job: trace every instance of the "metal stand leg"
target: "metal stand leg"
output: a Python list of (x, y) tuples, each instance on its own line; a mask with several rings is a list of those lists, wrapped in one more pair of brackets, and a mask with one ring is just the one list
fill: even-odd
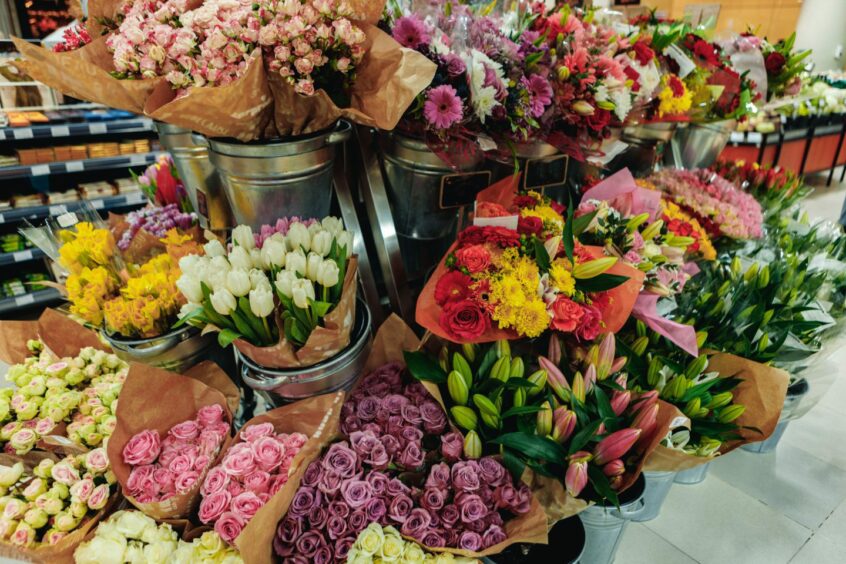
[(836, 167), (838, 163), (839, 156), (843, 146), (844, 141), (844, 137), (846, 137), (846, 118), (844, 118), (840, 133), (838, 142), (837, 146), (829, 173), (826, 185), (828, 187), (830, 187), (832, 183)]
[(372, 130), (364, 126), (356, 126), (354, 140), (357, 144), (361, 153), (361, 169), (359, 173), (361, 193), (369, 220), (384, 284), (386, 288), (391, 309), (407, 320), (414, 319), (414, 305), (408, 284), (399, 243), (378, 156), (375, 151)]
[(767, 146), (767, 142), (769, 134), (763, 134), (761, 141), (761, 145), (758, 153), (757, 160), (758, 165), (762, 165), (765, 152)]
[(778, 142), (776, 148), (771, 165), (773, 167), (778, 166), (783, 146), (785, 139), (784, 129), (783, 128), (779, 130)]
[(348, 180), (348, 166), (349, 150), (348, 143), (341, 149), (342, 153), (336, 162), (333, 175), (334, 179), (335, 192), (345, 226), (354, 236), (353, 251), (358, 255), (359, 269), (359, 276), (366, 301), (373, 317), (373, 327), (380, 326), (384, 318), (377, 287), (370, 259), (364, 241), (364, 235), (355, 206), (355, 201), (351, 192)]
[(804, 173), (808, 157), (815, 135), (815, 130), (816, 126), (814, 123), (808, 130), (806, 141), (800, 166), (798, 173), (801, 177)]

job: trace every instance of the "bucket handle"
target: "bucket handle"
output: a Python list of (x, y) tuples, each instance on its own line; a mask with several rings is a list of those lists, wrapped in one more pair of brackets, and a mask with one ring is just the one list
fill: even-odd
[(173, 337), (165, 339), (160, 343), (149, 347), (141, 348), (136, 348), (129, 346), (125, 346), (120, 343), (110, 339), (109, 344), (114, 348), (130, 354), (139, 359), (147, 359), (155, 357), (165, 352), (169, 349), (178, 344), (179, 340)]
[(247, 367), (242, 365), (241, 374), (242, 378), (247, 386), (255, 390), (269, 392), (274, 390), (285, 383), (289, 382), (290, 378), (286, 376), (282, 376), (268, 381), (256, 379), (250, 375)]
[(327, 136), (326, 140), (326, 144), (330, 145), (344, 142), (350, 138), (352, 130), (351, 124), (348, 121), (340, 120), (334, 131)]
[(633, 505), (633, 509), (623, 508), (615, 508), (610, 511), (617, 518), (625, 520), (631, 520), (636, 518), (646, 510), (646, 504), (645, 499), (641, 496)]
[(191, 133), (191, 138), (194, 144), (198, 146), (201, 146), (207, 149), (210, 147), (209, 143), (208, 138), (201, 134), (194, 132)]

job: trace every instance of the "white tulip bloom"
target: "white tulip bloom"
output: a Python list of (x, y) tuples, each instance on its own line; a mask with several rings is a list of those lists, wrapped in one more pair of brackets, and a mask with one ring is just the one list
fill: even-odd
[(255, 239), (251, 227), (247, 225), (239, 225), (232, 230), (232, 240), (236, 245), (244, 248), (249, 251), (255, 248)]
[(198, 303), (203, 301), (203, 294), (200, 280), (191, 275), (186, 274), (182, 274), (175, 284), (188, 301)]
[(269, 286), (270, 284), (268, 277), (265, 272), (259, 269), (250, 269), (249, 276), (251, 284), (251, 289), (254, 289), (260, 286), (265, 285)]
[(317, 280), (318, 271), (323, 261), (322, 256), (314, 252), (310, 252), (307, 258), (306, 271), (306, 275), (311, 281), (316, 282)]
[(291, 290), (292, 292), (292, 298), (295, 306), (302, 309), (305, 309), (309, 307), (309, 300), (315, 300), (315, 292), (313, 284), (309, 279), (298, 279), (293, 282)]
[(293, 251), (300, 250), (307, 252), (310, 250), (311, 236), (305, 224), (297, 222), (291, 225), (287, 234), (286, 240), (289, 250)]
[(188, 274), (196, 277), (196, 270), (198, 266), (202, 261), (200, 255), (188, 255), (179, 259), (178, 263), (180, 270), (183, 274)]
[(321, 224), (324, 230), (328, 231), (334, 236), (340, 233), (344, 228), (342, 220), (333, 216), (328, 216), (322, 219)]
[(278, 272), (276, 280), (276, 287), (281, 294), (289, 298), (292, 296), (292, 286), (297, 277), (295, 273), (288, 270)]
[(225, 256), (216, 256), (210, 260), (208, 264), (209, 276), (215, 272), (222, 272), (225, 274), (229, 272), (232, 268), (232, 266)]
[(254, 267), (253, 262), (249, 252), (242, 247), (234, 247), (229, 255), (229, 261), (232, 268), (248, 271)]
[(224, 247), (218, 240), (214, 239), (214, 240), (207, 242), (204, 246), (205, 255), (210, 258), (219, 257), (225, 256), (226, 252)]
[(343, 231), (336, 236), (336, 243), (339, 248), (345, 247), (346, 251), (346, 258), (350, 257), (353, 252), (353, 234), (347, 231)]
[(265, 241), (261, 251), (262, 260), (268, 268), (273, 267), (281, 268), (285, 266), (286, 248), (284, 241), (280, 242), (271, 238)]
[(331, 288), (338, 284), (340, 272), (337, 264), (333, 261), (328, 259), (323, 261), (318, 271), (317, 282), (326, 288)]
[(328, 255), (332, 247), (333, 237), (329, 231), (321, 230), (313, 235), (311, 243), (311, 250), (315, 253), (322, 257), (324, 257)]
[(235, 298), (229, 290), (225, 288), (218, 288), (209, 296), (213, 307), (218, 314), (226, 316), (232, 313), (237, 307), (237, 303)]
[(286, 257), (286, 270), (297, 273), (302, 276), (306, 276), (306, 266), (307, 262), (305, 254), (300, 249), (287, 254)]
[(323, 230), (321, 223), (317, 221), (312, 223), (308, 226), (308, 231), (312, 238), (317, 232)]
[(268, 288), (260, 287), (249, 292), (249, 301), (251, 310), (253, 314), (260, 318), (267, 317), (273, 311), (274, 305), (272, 291)]
[(251, 291), (251, 283), (249, 275), (246, 270), (233, 269), (227, 275), (226, 284), (226, 288), (236, 297), (246, 296)]
[(261, 252), (258, 248), (252, 248), (249, 252), (252, 263), (252, 268), (257, 268), (264, 269), (269, 268), (263, 259)]

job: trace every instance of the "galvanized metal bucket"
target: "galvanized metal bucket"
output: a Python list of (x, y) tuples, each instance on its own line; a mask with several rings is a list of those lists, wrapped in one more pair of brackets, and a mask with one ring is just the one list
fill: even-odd
[(348, 139), (351, 133), (351, 124), (340, 120), (333, 128), (313, 134), (274, 141), (242, 143), (232, 139), (203, 138), (209, 147), (210, 159), (221, 178), (224, 190), (236, 222), (257, 229), (266, 224), (273, 224), (280, 216), (323, 217), (329, 214), (332, 200), (333, 165), (336, 157), (335, 145)]
[(117, 356), (126, 361), (132, 361), (151, 365), (174, 372), (181, 373), (203, 360), (210, 359), (214, 352), (218, 348), (215, 334), (202, 335), (199, 329), (192, 327), (183, 327), (161, 336), (147, 339), (127, 339), (102, 333), (103, 337), (111, 346)]
[(650, 174), (663, 154), (666, 145), (672, 137), (677, 125), (673, 122), (658, 122), (631, 125), (624, 128), (621, 133), (620, 140), (630, 145), (609, 163), (608, 168), (611, 173), (627, 167), (636, 176)]
[(673, 135), (670, 145), (671, 150), (665, 155), (669, 161), (664, 161), (679, 168), (690, 169), (710, 167), (716, 160), (727, 144), (731, 134), (736, 128), (737, 120), (723, 120), (717, 122), (698, 124), (680, 124)]
[(170, 124), (154, 122), (162, 146), (171, 154), (175, 166), (188, 194), (191, 204), (200, 217), (201, 226), (215, 230), (224, 230), (233, 226), (230, 208), (218, 175), (209, 158), (207, 145), (196, 143), (190, 131)]
[(517, 170), (523, 173), (520, 188), (540, 191), (554, 200), (565, 203), (568, 201), (569, 195), (567, 179), (569, 171), (569, 158), (561, 153), (557, 148), (544, 142), (537, 141), (532, 143), (518, 144), (514, 145), (514, 156), (493, 152), (485, 154), (492, 174), (492, 180), (497, 181), (514, 174), (516, 165)]
[(645, 488), (645, 480), (642, 474), (633, 485), (619, 496), (620, 504), (619, 508), (603, 504), (592, 505), (578, 515), (584, 525), (586, 536), (584, 552), (579, 562), (583, 564), (609, 564), (613, 562), (624, 532), (628, 522), (635, 519), (645, 508), (643, 497)]
[(235, 350), (240, 375), (245, 385), (262, 397), (266, 402), (275, 407), (308, 397), (350, 388), (361, 373), (366, 362), (372, 339), (371, 334), (371, 315), (364, 301), (358, 298), (356, 309), (356, 319), (351, 333), (348, 347), (333, 357), (309, 367), (290, 369), (269, 369), (258, 365)]
[(654, 472), (644, 471), (643, 475), (645, 479), (644, 508), (637, 516), (632, 518), (631, 521), (642, 522), (652, 520), (657, 517), (664, 502), (673, 484), (676, 472)]
[(578, 516), (573, 516), (556, 523), (549, 532), (549, 541), (548, 545), (532, 544), (520, 544), (511, 546), (501, 553), (480, 559), (485, 564), (504, 564), (545, 563), (575, 564), (582, 562), (581, 558), (585, 547), (585, 528)]
[(687, 485), (694, 485), (700, 483), (705, 480), (711, 463), (709, 461), (708, 463), (686, 470), (678, 472), (675, 477), (674, 482), (675, 483)]
[(743, 445), (741, 448), (747, 451), (761, 454), (774, 451), (777, 447), (790, 421), (794, 419), (793, 415), (798, 408), (802, 400), (809, 392), (810, 388), (806, 379), (802, 378), (788, 387), (781, 415), (778, 423), (774, 431), (769, 438), (763, 441)]

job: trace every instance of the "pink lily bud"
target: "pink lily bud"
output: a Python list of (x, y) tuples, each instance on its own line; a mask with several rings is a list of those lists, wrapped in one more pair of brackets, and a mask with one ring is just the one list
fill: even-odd
[(610, 478), (611, 477), (619, 476), (625, 473), (625, 465), (621, 459), (616, 459), (606, 464), (603, 468), (603, 473)]
[(650, 435), (657, 423), (657, 416), (659, 409), (659, 407), (656, 402), (650, 406), (639, 410), (635, 418), (631, 424), (631, 429), (639, 429), (645, 437), (646, 436)]
[(568, 494), (572, 497), (577, 497), (586, 486), (588, 481), (588, 474), (587, 470), (590, 457), (590, 453), (580, 451), (570, 457), (570, 462), (565, 475), (565, 486)]
[(648, 408), (653, 405), (657, 405), (658, 398), (659, 398), (657, 390), (650, 390), (639, 395), (639, 397), (633, 402), (631, 411), (634, 413), (640, 412)]
[(574, 412), (562, 406), (554, 410), (553, 415), (554, 421), (552, 435), (553, 439), (563, 444), (570, 438), (574, 431), (577, 418)]
[(594, 450), (594, 461), (599, 465), (603, 465), (610, 461), (621, 457), (630, 450), (641, 434), (641, 429), (637, 428), (628, 428), (613, 433), (601, 440)]
[(586, 364), (595, 364), (598, 362), (599, 354), (599, 349), (597, 345), (593, 343), (587, 350), (586, 357), (585, 355), (584, 362)]
[(583, 403), (585, 402), (586, 392), (586, 387), (585, 380), (581, 373), (582, 372), (577, 372), (573, 379), (572, 392), (572, 396), (580, 402)]
[(614, 360), (615, 350), (615, 338), (613, 333), (608, 333), (603, 336), (598, 350), (597, 367), (597, 376), (598, 380), (604, 380), (611, 372), (611, 368)]
[(622, 356), (615, 359), (612, 365), (610, 370), (611, 374), (618, 372), (623, 369), (627, 362), (627, 357)]
[(597, 380), (597, 373), (596, 369), (594, 365), (590, 365), (585, 372), (584, 378), (585, 388), (586, 395), (592, 389), (595, 384)]
[(615, 383), (623, 388), (626, 388), (627, 382), (627, 374), (621, 374), (615, 379)]
[(570, 394), (570, 387), (566, 379), (558, 366), (549, 359), (540, 355), (538, 359), (540, 367), (547, 371), (547, 382), (552, 388), (556, 395), (563, 401), (568, 401)]
[(552, 334), (549, 341), (548, 350), (548, 356), (551, 361), (556, 365), (560, 363), (561, 359), (561, 344), (559, 339), (556, 334)]
[(594, 434), (596, 436), (600, 436), (605, 434), (606, 432), (606, 427), (604, 423), (601, 423), (598, 427)]
[(613, 392), (610, 402), (612, 410), (614, 411), (615, 415), (621, 415), (625, 410), (629, 404), (631, 399), (631, 391), (627, 391), (621, 392), (617, 391)]

